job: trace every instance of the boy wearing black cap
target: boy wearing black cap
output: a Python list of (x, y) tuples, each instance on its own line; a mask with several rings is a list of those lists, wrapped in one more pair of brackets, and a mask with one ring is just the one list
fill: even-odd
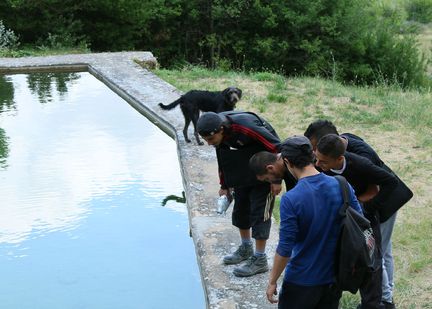
[[(223, 261), (226, 265), (239, 263), (247, 259), (246, 265), (234, 268), (234, 275), (242, 277), (251, 276), (268, 270), (267, 257), (265, 253), (266, 242), (269, 236), (271, 224), (271, 215), (274, 199), (270, 192), (279, 193), (281, 187), (280, 182), (272, 185), (257, 181), (248, 166), (249, 159), (254, 153), (264, 150), (277, 153), (280, 141), (272, 126), (256, 114), (247, 112), (223, 112), (218, 114), (213, 112), (202, 113), (197, 123), (197, 131), (209, 145), (215, 146), (218, 162), (220, 185), (219, 195), (228, 195), (231, 199), (230, 188), (234, 188), (235, 194), (235, 201), (232, 214), (232, 224), (239, 229), (242, 243), (234, 253), (224, 257)], [(255, 239), (256, 249), (254, 254), (251, 237)]]
[[(266, 293), (268, 300), (272, 303), (279, 303), (279, 308), (301, 309), (308, 308), (315, 308), (338, 309), (341, 292), (335, 285), (334, 258), (341, 225), (341, 218), (339, 211), (343, 203), (342, 193), (338, 181), (334, 178), (318, 172), (313, 163), (314, 158), (312, 150), (312, 146), (307, 138), (303, 136), (295, 136), (285, 140), (281, 148), (282, 159), (287, 169), (293, 176), (298, 181), (294, 188), (284, 194), (281, 200), (280, 213), (280, 229), (279, 242), (277, 247)], [(350, 204), (358, 213), (362, 212), (353, 190), (350, 185)], [(274, 299), (274, 295), (277, 295), (277, 281), (285, 268), (285, 273), (283, 282), (278, 299)]]

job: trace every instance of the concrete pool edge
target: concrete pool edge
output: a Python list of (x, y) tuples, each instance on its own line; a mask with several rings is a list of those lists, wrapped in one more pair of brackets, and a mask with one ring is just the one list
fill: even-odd
[[(268, 273), (258, 275), (251, 278), (237, 278), (232, 275), (233, 266), (225, 266), (220, 263), (223, 255), (235, 249), (239, 241), (238, 232), (231, 225), (230, 215), (217, 216), (215, 202), (218, 189), (217, 169), (214, 151), (212, 147), (187, 144), (184, 140), (182, 132), (184, 120), (179, 108), (169, 111), (161, 111), (157, 105), (159, 102), (168, 103), (178, 98), (181, 93), (171, 85), (160, 79), (151, 72), (140, 66), (137, 62), (154, 62), (155, 58), (148, 52), (122, 52), (118, 53), (80, 54), (43, 57), (11, 58), (0, 58), (0, 74), (6, 74), (56, 71), (87, 71), (102, 81), (115, 92), (170, 136), (176, 140), (180, 165), (187, 201), (191, 233), (194, 241), (208, 308), (275, 308), (264, 299)], [(274, 226), (268, 248), (270, 262), (273, 255), (277, 237), (277, 227)]]

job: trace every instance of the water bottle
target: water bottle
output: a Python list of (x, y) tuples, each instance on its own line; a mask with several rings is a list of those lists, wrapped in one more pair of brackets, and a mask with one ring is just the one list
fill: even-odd
[(228, 208), (230, 204), (230, 202), (227, 196), (228, 195), (221, 195), (217, 200), (217, 213), (220, 214), (224, 214)]

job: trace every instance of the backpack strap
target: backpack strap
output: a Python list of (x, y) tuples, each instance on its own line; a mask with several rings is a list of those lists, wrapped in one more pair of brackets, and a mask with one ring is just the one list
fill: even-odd
[(339, 183), (342, 193), (344, 203), (340, 210), (340, 214), (345, 217), (346, 211), (350, 206), (349, 201), (350, 200), (349, 198), (350, 194), (347, 180), (346, 179), (346, 178), (340, 175), (333, 176), (335, 177)]

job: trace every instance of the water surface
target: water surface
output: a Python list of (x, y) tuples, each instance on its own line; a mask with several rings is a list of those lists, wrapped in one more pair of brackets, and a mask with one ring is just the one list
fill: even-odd
[(60, 74), (0, 75), (0, 275), (0, 307), (25, 309), (78, 308), (205, 308), (204, 296), (192, 240), (189, 236), (189, 223), (185, 204), (177, 202), (173, 196), (182, 197), (182, 183), (175, 142), (89, 73), (66, 73)]

